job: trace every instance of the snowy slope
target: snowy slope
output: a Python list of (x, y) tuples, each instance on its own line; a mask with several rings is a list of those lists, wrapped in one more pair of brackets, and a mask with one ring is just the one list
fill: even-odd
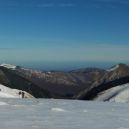
[(9, 64), (6, 64), (4, 63), (0, 65), (0, 66), (10, 69), (14, 70), (18, 67), (17, 66)]
[(119, 64), (107, 70), (109, 72), (114, 71), (120, 67)]
[(106, 101), (117, 102), (129, 102), (129, 84), (125, 84), (123, 85), (117, 86), (109, 89), (100, 93), (95, 99), (96, 100), (101, 101), (105, 101), (108, 100)]
[[(21, 94), (20, 96), (19, 94), (20, 90), (14, 89), (9, 88), (1, 84), (0, 85), (0, 97), (7, 98), (22, 98)], [(28, 93), (24, 91), (25, 95), (25, 98), (33, 98), (33, 96)]]
[(35, 99), (0, 99), (0, 128), (3, 129), (129, 129), (129, 104), (114, 103), (98, 102), (77, 101), (75, 100), (61, 100)]

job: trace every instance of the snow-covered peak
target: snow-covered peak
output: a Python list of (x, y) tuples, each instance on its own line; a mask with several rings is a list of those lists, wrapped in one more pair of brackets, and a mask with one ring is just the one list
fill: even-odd
[(113, 67), (107, 70), (109, 72), (114, 71), (120, 67), (119, 63), (118, 65), (116, 65)]
[(0, 66), (10, 69), (15, 70), (17, 66), (10, 64), (6, 64), (4, 63), (0, 65)]
[(107, 70), (107, 72), (111, 72), (119, 69), (119, 70), (124, 71), (128, 71), (129, 70), (129, 66), (125, 64), (119, 63), (121, 64), (118, 64), (114, 66)]

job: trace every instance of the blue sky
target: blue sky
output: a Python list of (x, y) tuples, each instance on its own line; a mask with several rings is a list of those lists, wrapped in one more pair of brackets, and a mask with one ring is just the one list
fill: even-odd
[(37, 64), (49, 66), (52, 68), (65, 67), (69, 67), (69, 62), (72, 66), (77, 65), (77, 67), (85, 66), (89, 63), (90, 64), (105, 63), (120, 63), (118, 62), (128, 63), (129, 47), (129, 0), (0, 0), (0, 62), (14, 63), (24, 65)]

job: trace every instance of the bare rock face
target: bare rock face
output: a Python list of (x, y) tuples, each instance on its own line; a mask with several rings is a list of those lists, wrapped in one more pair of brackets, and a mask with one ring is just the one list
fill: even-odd
[(52, 98), (63, 98), (72, 99), (72, 97), (76, 95), (83, 90), (93, 84), (94, 81), (99, 80), (100, 80), (103, 75), (105, 72), (105, 70), (97, 69), (93, 68), (95, 69), (90, 68), (77, 70), (68, 72), (54, 71), (44, 72), (46, 71), (38, 71), (27, 69), (22, 68), (20, 69), (16, 69), (15, 73), (16, 72), (19, 75), (23, 77), (37, 85), (37, 86), (46, 90), (50, 92), (52, 96)]
[(2, 64), (0, 67), (0, 83), (3, 84), (4, 84), (12, 88), (21, 89), (19, 90), (24, 90), (30, 93), (35, 97), (39, 97), (56, 98), (64, 98), (71, 99), (80, 92), (91, 85), (97, 80), (100, 80), (103, 75), (105, 72), (105, 70), (103, 70), (95, 68), (89, 68), (76, 70), (68, 72), (56, 71), (40, 71), (29, 69), (27, 69), (17, 66), (5, 64)]

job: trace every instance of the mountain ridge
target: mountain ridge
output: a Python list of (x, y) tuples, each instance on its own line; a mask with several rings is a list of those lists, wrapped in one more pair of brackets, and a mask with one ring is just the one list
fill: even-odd
[[(109, 88), (115, 87), (122, 84), (128, 83), (129, 73), (129, 66), (125, 64), (120, 63), (106, 70), (107, 69), (93, 68), (84, 68), (70, 71), (66, 72), (60, 71), (43, 71), (24, 68), (24, 67), (7, 64), (4, 64), (0, 65), (0, 83), (6, 85), (11, 88), (17, 88), (21, 90), (25, 90), (26, 92), (31, 93), (34, 97), (39, 98), (47, 98), (68, 99), (76, 99), (91, 100), (101, 92), (108, 89)], [(92, 93), (93, 94), (94, 92), (94, 97), (90, 97)], [(31, 91), (29, 91), (29, 88), (31, 84)]]

